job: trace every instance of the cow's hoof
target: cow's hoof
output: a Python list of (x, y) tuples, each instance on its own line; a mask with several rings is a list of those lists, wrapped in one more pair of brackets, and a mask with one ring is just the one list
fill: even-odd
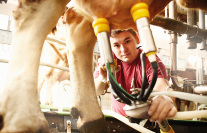
[(0, 104), (0, 133), (2, 129), (4, 124), (3, 121), (3, 112), (1, 104), (1, 101)]
[(70, 112), (73, 119), (78, 119), (79, 115), (80, 117), (80, 112), (77, 108), (73, 107), (72, 107)]
[(0, 115), (0, 132), (3, 127), (3, 117), (4, 116)]
[(0, 133), (50, 133), (50, 132), (49, 128), (42, 127), (38, 127), (40, 128), (35, 130), (34, 129), (30, 129), (26, 130), (22, 129), (24, 130), (19, 129), (21, 130), (17, 129), (16, 130), (14, 129), (10, 129), (3, 127), (4, 128), (0, 129)]
[[(17, 124), (12, 126), (4, 123), (7, 121), (3, 119), (5, 118), (1, 115), (0, 116), (0, 133), (49, 133), (50, 131), (48, 127), (48, 125), (47, 121), (41, 120), (40, 120), (32, 125), (28, 126), (27, 123), (25, 125), (23, 124), (19, 127), (18, 126), (17, 127), (18, 123)], [(21, 122), (23, 123), (24, 123), (25, 122)], [(19, 123), (21, 123), (20, 121)], [(8, 121), (7, 122), (8, 124)]]
[(79, 127), (78, 128), (81, 133), (108, 133), (110, 132), (105, 121), (104, 116), (103, 118), (89, 122), (87, 122)]

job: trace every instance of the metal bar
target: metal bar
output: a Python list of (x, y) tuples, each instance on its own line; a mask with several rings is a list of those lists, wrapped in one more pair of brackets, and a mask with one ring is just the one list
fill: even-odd
[[(201, 29), (205, 29), (205, 12), (199, 9), (199, 26)], [(201, 47), (200, 48), (201, 50), (205, 50), (206, 48), (206, 41), (204, 38), (203, 41), (201, 43)]]
[[(63, 67), (56, 65), (43, 62), (40, 62), (40, 65), (43, 66), (51, 67), (57, 69), (59, 69), (65, 71), (69, 71), (69, 68), (65, 67)], [(0, 62), (6, 63), (10, 62), (8, 60), (4, 59), (0, 59)]]
[(66, 42), (60, 40), (47, 36), (46, 40), (58, 43), (58, 44), (66, 46)]
[[(196, 84), (203, 84), (204, 74), (203, 61), (202, 57), (197, 57), (197, 61), (196, 64), (197, 62), (196, 69)], [(198, 48), (197, 51), (198, 53)]]
[[(195, 22), (196, 24), (195, 19), (196, 19), (195, 15), (195, 11), (193, 10), (191, 10), (187, 9), (187, 24), (192, 25), (196, 25)], [(194, 39), (195, 35), (191, 36), (192, 35), (187, 35), (187, 46), (188, 44), (187, 48), (189, 49), (193, 49), (197, 48), (197, 41)]]
[(71, 121), (69, 120), (67, 120), (67, 133), (71, 133), (71, 129), (72, 125), (71, 127)]
[[(169, 70), (173, 71), (177, 71), (177, 33), (175, 32), (170, 32), (170, 38), (171, 54), (171, 69)], [(176, 4), (173, 0), (171, 3), (170, 1), (169, 8), (169, 17), (174, 20), (176, 20), (177, 16), (177, 11)]]
[(48, 42), (53, 49), (62, 61), (65, 62), (65, 59), (55, 46), (55, 45), (49, 42)]
[[(170, 57), (171, 62), (170, 67), (171, 77), (174, 87), (175, 85), (176, 90), (180, 90), (181, 92), (182, 84), (181, 86), (177, 78), (177, 32), (170, 32), (170, 39), (171, 55), (171, 59)], [(177, 6), (175, 2), (176, 1), (171, 1), (169, 5), (169, 17), (174, 20), (176, 20), (177, 16)]]
[(207, 37), (207, 30), (198, 28), (197, 26), (192, 26), (182, 22), (174, 20), (169, 18), (165, 18), (157, 16), (158, 17), (156, 17), (152, 20), (151, 24), (157, 26), (164, 28), (164, 29), (174, 31), (181, 34), (188, 34), (195, 37), (196, 38), (201, 41), (203, 40), (201, 39), (206, 39)]
[[(59, 106), (49, 105), (40, 105), (41, 109), (45, 109), (54, 110), (58, 110), (59, 108)], [(62, 109), (63, 111), (70, 112), (71, 108), (69, 107), (62, 107)]]

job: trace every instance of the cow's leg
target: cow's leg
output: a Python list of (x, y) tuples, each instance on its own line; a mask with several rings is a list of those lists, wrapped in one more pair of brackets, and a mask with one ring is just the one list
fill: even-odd
[(93, 77), (92, 65), (93, 51), (96, 40), (93, 30), (92, 25), (87, 19), (79, 15), (72, 10), (74, 9), (69, 9), (66, 13), (66, 25), (67, 35), (66, 39), (69, 46), (69, 57), (71, 86), (74, 90), (73, 99), (73, 107), (71, 110), (71, 115), (75, 118), (79, 118), (77, 124), (80, 131), (84, 133), (97, 133), (106, 132), (106, 124), (104, 120), (104, 117), (99, 107), (96, 95), (94, 82)]
[(39, 64), (40, 57), (43, 43), (47, 35), (57, 22), (59, 18), (64, 11), (65, 6), (68, 2), (65, 0), (20, 0), (19, 5), (17, 9), (14, 13), (15, 23), (16, 30), (14, 36), (14, 42), (11, 53), (11, 57), (9, 62), (9, 66), (7, 80), (2, 94), (0, 97), (0, 132), (28, 132), (33, 133), (35, 132), (42, 133), (48, 132), (47, 123), (41, 110), (39, 105), (37, 89), (37, 80)]

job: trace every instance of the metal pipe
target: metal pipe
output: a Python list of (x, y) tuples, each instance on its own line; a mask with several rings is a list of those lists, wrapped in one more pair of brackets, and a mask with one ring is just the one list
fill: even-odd
[(71, 130), (72, 124), (70, 120), (68, 120), (66, 121), (67, 125), (67, 133), (71, 133)]
[(66, 46), (66, 42), (60, 40), (47, 36), (46, 40), (58, 43), (58, 44)]
[(171, 1), (169, 4), (169, 18), (171, 18), (175, 20), (177, 19), (177, 6), (175, 2), (176, 1)]
[[(178, 83), (177, 74), (177, 32), (174, 32), (170, 31), (170, 39), (171, 55), (171, 63), (170, 67), (171, 77), (174, 87), (175, 85), (176, 90), (180, 90), (182, 89), (182, 85), (180, 85), (179, 81)], [(177, 18), (177, 9), (176, 4), (173, 0), (171, 3), (170, 1), (169, 8), (169, 17), (172, 19), (176, 20)]]
[[(187, 13), (186, 9), (182, 8), (184, 7), (179, 6), (178, 7), (176, 2), (177, 12), (181, 14), (187, 15)], [(167, 9), (169, 9), (169, 6), (166, 6)], [(166, 16), (165, 15), (165, 17), (166, 17)]]
[[(201, 29), (205, 29), (205, 12), (199, 9), (199, 26)], [(201, 42), (201, 45), (200, 50), (205, 50), (206, 48), (206, 39), (202, 39), (204, 40)]]
[(69, 71), (69, 68), (65, 67), (57, 66), (59, 65), (49, 64), (51, 63), (40, 62), (40, 65), (43, 66), (51, 67), (57, 69), (65, 71)]
[(169, 96), (174, 97), (185, 100), (197, 102), (203, 104), (207, 104), (207, 97), (202, 95), (188, 93), (175, 91), (153, 91), (150, 96), (151, 97), (162, 95), (166, 95)]
[[(197, 60), (196, 64), (197, 62), (196, 69), (196, 84), (202, 85), (204, 82), (203, 83), (204, 77), (204, 73), (203, 62), (202, 58), (197, 56)], [(197, 51), (198, 53), (198, 48)]]
[[(63, 67), (56, 65), (43, 62), (40, 62), (40, 65), (43, 66), (51, 67), (57, 69), (65, 71), (69, 71), (69, 68), (65, 67)], [(5, 63), (9, 63), (9, 61), (5, 59), (0, 59), (0, 62)]]
[(157, 26), (158, 26), (164, 29), (169, 30), (176, 32), (180, 34), (188, 34), (195, 37), (193, 38), (195, 39), (199, 42), (200, 41), (201, 43), (202, 39), (206, 39), (207, 37), (207, 30), (196, 27), (198, 26), (193, 26), (179, 21), (168, 18), (160, 17), (161, 16), (156, 16), (152, 21), (150, 24)]
[(165, 8), (165, 18), (168, 18), (168, 4)]
[(173, 38), (171, 37), (170, 45), (171, 49), (170, 47), (171, 52), (170, 50), (171, 54), (171, 59), (170, 57), (171, 61), (170, 67), (171, 73), (172, 76), (177, 74), (177, 47), (176, 43), (173, 42)]
[(177, 73), (178, 75), (177, 68), (177, 45), (174, 40), (172, 40), (173, 38), (171, 37), (171, 43), (170, 41), (171, 51), (171, 59), (170, 70), (171, 78), (172, 82), (175, 87), (176, 90), (181, 91), (183, 90), (183, 85), (180, 84), (177, 78)]
[[(191, 9), (192, 10), (187, 9), (187, 23), (190, 25), (195, 25), (195, 11)], [(194, 40), (194, 36), (188, 35), (187, 34), (187, 39), (188, 49), (193, 49), (197, 48), (197, 43), (195, 39)], [(197, 30), (196, 33), (197, 35)]]
[(66, 58), (63, 57), (63, 56), (58, 50), (55, 46), (55, 45), (49, 42), (48, 42), (58, 56), (62, 61), (66, 63)]

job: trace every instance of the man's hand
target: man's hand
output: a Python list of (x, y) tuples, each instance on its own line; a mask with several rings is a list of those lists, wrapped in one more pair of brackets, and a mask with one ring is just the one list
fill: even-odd
[(100, 76), (102, 80), (107, 80), (107, 72), (105, 67), (104, 69), (105, 64), (104, 66), (104, 63), (103, 63), (101, 58), (98, 59), (99, 75), (99, 78)]
[[(98, 68), (97, 68), (99, 72), (99, 76), (98, 77), (94, 79), (95, 83), (96, 92), (97, 96), (103, 94), (104, 90), (106, 90), (108, 88), (107, 79), (107, 71), (105, 65), (102, 61), (100, 57), (98, 60)], [(118, 66), (116, 67), (116, 71), (120, 70), (120, 68), (122, 67)]]
[(152, 99), (152, 103), (148, 111), (149, 116), (151, 116), (150, 119), (151, 123), (152, 122), (156, 121), (161, 122), (168, 117), (172, 117), (173, 116), (177, 113), (177, 109), (176, 108), (173, 104), (172, 100), (168, 97), (160, 96), (157, 97)]
[[(107, 78), (107, 73), (105, 65), (100, 57), (98, 60), (99, 74), (99, 76), (104, 80), (108, 79)], [(116, 67), (116, 72), (118, 72), (121, 68), (121, 66), (119, 65), (117, 66)]]

